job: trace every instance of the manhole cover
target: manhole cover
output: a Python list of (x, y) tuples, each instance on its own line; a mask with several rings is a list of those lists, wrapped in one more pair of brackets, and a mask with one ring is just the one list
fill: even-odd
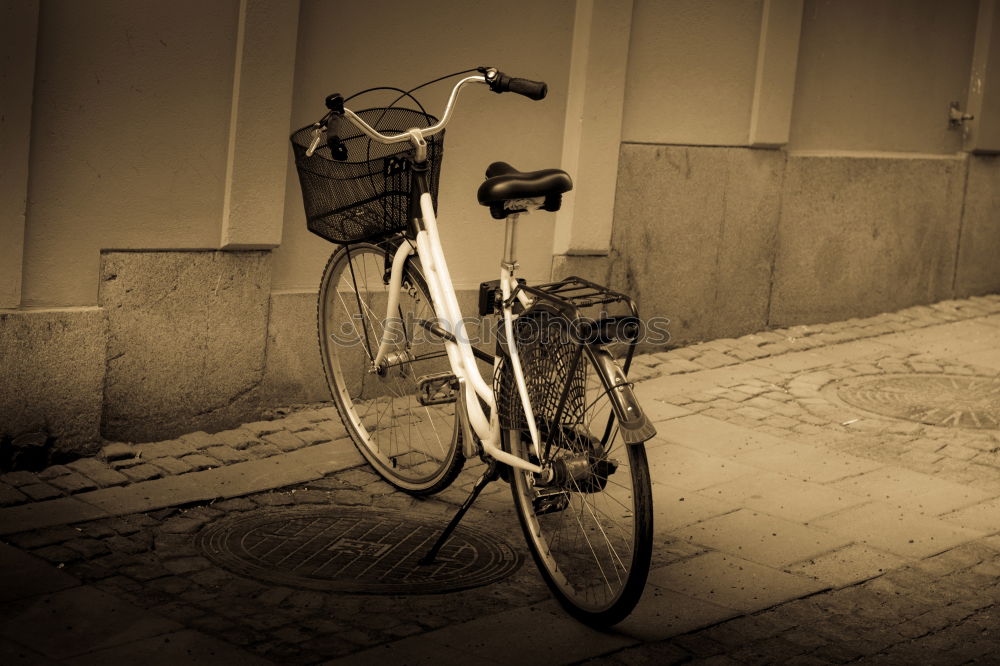
[(485, 585), (505, 578), (520, 567), (521, 559), (508, 543), (490, 533), (461, 524), (440, 552), (434, 565), (421, 565), (417, 562), (434, 542), (447, 522), (446, 518), (431, 518), (372, 510), (304, 506), (262, 510), (228, 517), (206, 527), (197, 536), (198, 545), (207, 556), (224, 568), (239, 574), (284, 585), (329, 591), (365, 594), (422, 594), (447, 592)]
[(833, 385), (837, 396), (850, 405), (873, 413), (932, 425), (981, 429), (995, 429), (1000, 427), (1000, 378), (963, 375), (936, 375), (898, 375), (864, 376), (846, 379)]

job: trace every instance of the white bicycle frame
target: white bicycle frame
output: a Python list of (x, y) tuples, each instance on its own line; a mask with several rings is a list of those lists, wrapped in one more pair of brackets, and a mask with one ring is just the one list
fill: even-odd
[[(477, 366), (441, 244), (431, 194), (423, 193), (420, 200), (423, 227), (415, 236), (416, 249), (408, 240), (401, 243), (393, 258), (389, 287), (386, 321), (396, 319), (403, 268), (407, 258), (415, 252), (419, 255), (431, 296), (437, 322), (453, 339), (444, 342), (451, 369), (459, 383), (456, 415), (463, 432), (467, 457), (476, 454), (475, 440), (479, 441), (484, 452), (500, 462), (535, 473), (543, 473), (542, 467), (503, 450), (500, 445), (500, 426), (492, 384), (486, 382)], [(503, 300), (502, 314), (512, 371), (527, 421), (532, 446), (537, 459), (541, 459), (540, 441), (513, 333), (513, 314), (510, 299), (518, 284), (515, 278), (514, 241), (518, 214), (506, 217), (505, 250), (500, 272), (500, 283)], [(417, 161), (426, 160), (426, 138), (440, 131), (449, 123), (460, 88), (469, 83), (488, 83), (483, 75), (465, 77), (456, 84), (447, 103), (442, 119), (435, 125), (390, 136), (380, 134), (347, 108), (343, 116), (370, 138), (381, 143), (399, 143), (408, 140), (415, 148)], [(381, 367), (390, 349), (390, 327), (386, 325), (372, 369)], [(518, 300), (526, 308), (531, 300), (521, 291), (516, 291)], [(489, 407), (490, 417), (486, 416), (480, 400)], [(498, 356), (494, 361), (494, 372), (499, 361)]]
[[(500, 462), (536, 473), (542, 473), (541, 467), (503, 450), (500, 446), (500, 427), (493, 388), (484, 379), (477, 365), (441, 245), (431, 195), (424, 193), (420, 202), (424, 228), (416, 234), (416, 247), (430, 292), (438, 325), (454, 339), (445, 341), (445, 348), (452, 371), (458, 380), (460, 392), (456, 414), (464, 431), (467, 456), (474, 454), (473, 432), (486, 453)], [(502, 316), (507, 341), (513, 341), (513, 314), (509, 297), (518, 284), (514, 276), (513, 243), (517, 214), (507, 218), (506, 249), (500, 272), (500, 282), (503, 301)], [(508, 350), (512, 369), (527, 421), (532, 444), (537, 457), (541, 459), (540, 442), (516, 345), (510, 343)], [(408, 241), (401, 243), (394, 256), (390, 278), (386, 320), (395, 320), (405, 261), (414, 251), (413, 245)], [(391, 327), (385, 327), (379, 349), (372, 367), (381, 367), (390, 346)], [(531, 303), (523, 292), (517, 292), (519, 302), (526, 307)], [(486, 415), (479, 400), (490, 407), (490, 417)]]

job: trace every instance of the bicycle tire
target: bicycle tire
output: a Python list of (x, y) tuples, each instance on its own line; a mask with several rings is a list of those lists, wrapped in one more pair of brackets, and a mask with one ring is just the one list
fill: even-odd
[(333, 399), (347, 431), (360, 453), (388, 483), (413, 495), (429, 495), (447, 487), (460, 472), (464, 463), (454, 402), (426, 405), (417, 397), (420, 377), (450, 372), (443, 341), (435, 339), (416, 322), (435, 319), (431, 298), (417, 257), (410, 257), (405, 265), (401, 287), (398, 323), (393, 321), (391, 353), (408, 353), (412, 359), (390, 367), (382, 374), (369, 371), (384, 329), (389, 286), (383, 282), (386, 266), (391, 264), (393, 247), (388, 244), (361, 243), (344, 246), (332, 254), (324, 270), (317, 302), (317, 329), (324, 373)]
[[(551, 592), (569, 613), (589, 626), (606, 627), (623, 620), (639, 602), (648, 576), (652, 547), (652, 492), (644, 444), (624, 444), (610, 398), (612, 386), (596, 355), (608, 353), (600, 348), (578, 345), (564, 334), (532, 344), (517, 342), (525, 379), (543, 447), (543, 467), (562, 458), (566, 461), (586, 459), (586, 464), (572, 478), (537, 488), (532, 472), (511, 468), (511, 489), (520, 523), (533, 558)], [(524, 426), (503, 429), (505, 448), (519, 456), (537, 460), (528, 450), (526, 431)], [(545, 320), (556, 321), (554, 316), (535, 317), (534, 333), (551, 331)], [(499, 395), (498, 403), (520, 409), (520, 399)], [(505, 392), (517, 391), (511, 376), (499, 382)], [(574, 366), (572, 354), (579, 354)]]

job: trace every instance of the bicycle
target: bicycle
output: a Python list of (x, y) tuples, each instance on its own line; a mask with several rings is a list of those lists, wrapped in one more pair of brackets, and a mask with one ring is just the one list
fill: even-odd
[[(519, 216), (532, 210), (558, 211), (562, 195), (572, 189), (571, 177), (559, 168), (523, 173), (500, 161), (489, 165), (477, 199), (507, 225), (499, 279), (480, 284), (479, 317), (499, 316), (494, 354), (471, 345), (440, 242), (435, 211), (445, 128), (452, 118), (460, 89), (482, 83), (495, 92), (514, 92), (538, 101), (546, 96), (546, 84), (507, 76), (494, 68), (481, 67), (448, 76), (466, 75), (454, 85), (440, 121), (426, 112), (409, 90), (403, 91), (391, 105), (353, 112), (339, 93), (326, 97), (327, 114), (319, 121), (292, 134), (292, 141), (309, 230), (339, 245), (324, 269), (317, 306), (319, 344), (327, 381), (344, 425), (361, 454), (386, 481), (415, 496), (436, 493), (454, 481), (466, 460), (478, 456), (487, 464), (470, 495), (420, 562), (430, 563), (487, 483), (502, 478), (510, 484), (518, 517), (534, 560), (553, 595), (570, 614), (591, 625), (608, 626), (625, 618), (639, 601), (648, 573), (652, 544), (652, 499), (644, 443), (656, 433), (636, 400), (626, 376), (640, 331), (637, 309), (629, 297), (578, 277), (532, 287), (516, 277), (515, 234)], [(607, 349), (618, 342), (627, 345), (622, 367)], [(395, 105), (407, 96), (420, 110)], [(583, 313), (599, 308), (598, 319)], [(610, 316), (612, 305), (626, 313)], [(489, 382), (477, 363), (488, 367)]]

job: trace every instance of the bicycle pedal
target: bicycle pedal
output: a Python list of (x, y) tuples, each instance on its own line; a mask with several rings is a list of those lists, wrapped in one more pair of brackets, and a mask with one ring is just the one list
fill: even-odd
[(458, 379), (454, 374), (446, 372), (425, 375), (417, 379), (418, 389), (417, 398), (419, 403), (424, 406), (452, 403), (456, 401), (459, 387)]
[(557, 492), (541, 493), (532, 499), (533, 510), (535, 515), (542, 515), (559, 512), (565, 509), (569, 503), (569, 494), (565, 491), (555, 491)]

